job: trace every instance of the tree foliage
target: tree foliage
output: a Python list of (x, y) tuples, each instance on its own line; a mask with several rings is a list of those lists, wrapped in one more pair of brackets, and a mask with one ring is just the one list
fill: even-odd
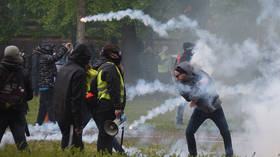
[(22, 6), (24, 6), (24, 0), (12, 0), (14, 1), (6, 0), (1, 0), (0, 3), (0, 28), (0, 42), (4, 42), (8, 40), (10, 38), (15, 36), (19, 34), (24, 30), (24, 26), (23, 24), (27, 17), (27, 15), (25, 12), (26, 8)]
[[(52, 36), (74, 38), (76, 33), (77, 21), (77, 0), (12, 0), (0, 0), (0, 23), (0, 41), (6, 41), (12, 37), (25, 35), (37, 38), (48, 36)], [(208, 0), (209, 4), (204, 0), (122, 0), (86, 0), (86, 15), (92, 15), (100, 13), (107, 13), (111, 11), (115, 11), (127, 9), (129, 8), (142, 10), (156, 19), (164, 22), (181, 14), (185, 14), (195, 19), (200, 18), (202, 10), (206, 10), (202, 6), (210, 7), (212, 11), (207, 14), (213, 18), (225, 20), (222, 16), (227, 15), (231, 15), (240, 12), (244, 13), (247, 15), (252, 15), (251, 6), (247, 4), (247, 1), (237, 0)], [(120, 37), (122, 28), (124, 24), (134, 24), (138, 33), (143, 34), (146, 32), (152, 32), (150, 28), (148, 28), (136, 20), (131, 20), (126, 18), (120, 21), (86, 23), (86, 34), (87, 38), (98, 38), (107, 40), (112, 36)], [(188, 14), (188, 6), (192, 6), (191, 14)], [(226, 14), (220, 14), (221, 11)]]

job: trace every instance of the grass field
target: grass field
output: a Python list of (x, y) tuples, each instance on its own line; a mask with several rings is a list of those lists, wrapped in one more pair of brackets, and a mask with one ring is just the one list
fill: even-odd
[[(137, 135), (129, 130), (125, 132), (125, 136), (124, 143), (125, 148), (137, 148), (138, 152), (140, 151), (140, 153), (133, 153), (133, 156), (154, 156), (164, 156), (169, 152), (168, 156), (176, 156), (176, 154), (172, 155), (169, 150), (170, 150), (172, 146), (176, 144), (180, 141), (185, 141), (184, 128), (185, 130), (186, 125), (183, 126), (176, 126), (175, 121), (177, 109), (158, 116), (150, 120), (146, 121), (145, 125), (140, 125), (137, 129)], [(96, 142), (90, 143), (92, 144), (85, 143), (85, 150), (82, 152), (77, 152), (73, 153), (68, 151), (63, 151), (60, 149), (60, 145), (59, 141), (29, 141), (29, 148), (32, 153), (26, 152), (17, 152), (15, 145), (8, 144), (4, 147), (0, 149), (0, 157), (8, 157), (13, 156), (23, 157), (27, 156), (38, 157), (36, 156), (44, 157), (59, 156), (63, 157), (74, 156), (103, 156), (96, 153)], [(160, 94), (154, 94), (145, 96), (137, 97), (132, 101), (128, 101), (126, 106), (125, 113), (127, 117), (127, 123), (130, 124), (135, 120), (139, 119), (139, 116), (146, 115), (147, 111), (163, 103), (165, 99), (172, 98), (168, 95)], [(27, 120), (29, 124), (35, 124), (38, 110), (39, 102), (39, 98), (35, 97), (32, 101), (29, 102), (29, 111), (27, 115)], [(211, 147), (198, 144), (198, 148), (205, 150), (202, 152), (223, 152), (223, 143), (212, 144)], [(186, 124), (189, 116), (192, 111), (187, 106), (185, 112), (184, 123)], [(216, 156), (215, 154), (205, 155), (202, 154), (201, 156)], [(186, 148), (187, 147), (184, 143), (183, 147), (182, 144), (180, 147)], [(113, 156), (121, 156), (115, 153)], [(204, 125), (208, 125), (207, 123)]]

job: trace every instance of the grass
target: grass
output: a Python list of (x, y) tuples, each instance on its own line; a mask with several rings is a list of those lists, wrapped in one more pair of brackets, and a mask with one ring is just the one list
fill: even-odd
[[(0, 157), (24, 157), (28, 156), (33, 157), (50, 157), (54, 156), (65, 157), (76, 157), (81, 156), (85, 157), (90, 156), (111, 156), (109, 155), (102, 155), (97, 153), (96, 148), (96, 143), (89, 144), (85, 143), (85, 148), (83, 152), (75, 151), (75, 153), (68, 151), (64, 151), (60, 149), (60, 142), (56, 141), (29, 141), (29, 148), (32, 152), (19, 152), (14, 145), (7, 144), (4, 148), (0, 149)], [(132, 101), (128, 101), (126, 106), (125, 113), (127, 117), (127, 122), (130, 124), (135, 120), (139, 119), (141, 115), (146, 115), (148, 110), (152, 109), (158, 106), (164, 102), (170, 96), (162, 94), (152, 94), (154, 95), (149, 95), (137, 97)], [(153, 131), (167, 131), (172, 134), (179, 131), (183, 132), (187, 125), (185, 125), (178, 130), (175, 123), (176, 110), (160, 115), (150, 120), (147, 120), (145, 123), (151, 126)], [(169, 150), (171, 145), (161, 145), (155, 141), (152, 141), (140, 143), (134, 140), (124, 140), (124, 147), (135, 147), (148, 156), (162, 156), (167, 152), (162, 152), (165, 150)], [(37, 116), (39, 105), (39, 97), (34, 97), (33, 100), (29, 101), (29, 111), (26, 117), (29, 124), (35, 124)], [(189, 107), (186, 107), (184, 121), (186, 123), (191, 112)], [(221, 144), (212, 147), (210, 151), (215, 151), (218, 149), (223, 149)], [(209, 148), (201, 146), (202, 149), (209, 149)], [(117, 154), (113, 154), (113, 156), (122, 156)], [(182, 138), (180, 139), (185, 139), (184, 134)], [(207, 155), (200, 155), (203, 156), (209, 156)]]
[(35, 124), (39, 108), (39, 97), (37, 96), (36, 98), (35, 96), (32, 100), (28, 102), (29, 106), (29, 110), (26, 117), (28, 123), (31, 124)]

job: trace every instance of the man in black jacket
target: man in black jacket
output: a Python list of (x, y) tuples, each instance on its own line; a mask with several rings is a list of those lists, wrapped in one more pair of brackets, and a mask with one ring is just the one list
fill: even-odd
[(27, 101), (31, 100), (33, 97), (33, 93), (32, 89), (31, 80), (27, 72), (24, 70), (22, 65), (23, 59), (19, 50), (16, 46), (9, 46), (5, 48), (4, 57), (0, 64), (0, 142), (7, 127), (9, 126), (14, 138), (17, 148), (21, 150), (25, 149), (28, 145), (26, 141), (25, 133), (27, 125), (25, 116), (28, 109)]
[(107, 134), (104, 129), (104, 123), (107, 119), (112, 121), (116, 118), (120, 118), (121, 115), (125, 107), (125, 102), (126, 100), (124, 82), (123, 77), (121, 71), (118, 67), (121, 61), (121, 56), (120, 49), (115, 45), (106, 45), (102, 51), (101, 56), (93, 67), (98, 69), (98, 73), (96, 81), (97, 85), (97, 107), (95, 108), (94, 119), (96, 123), (99, 130), (98, 138), (97, 143), (97, 150), (100, 152), (109, 151), (107, 152), (112, 153), (112, 149), (114, 137)]
[(39, 74), (39, 81), (40, 101), (40, 105), (38, 114), (37, 118), (37, 122), (40, 126), (41, 125), (45, 119), (46, 114), (48, 114), (49, 119), (51, 122), (55, 122), (54, 116), (54, 112), (52, 103), (53, 89), (57, 72), (55, 62), (62, 58), (65, 53), (70, 52), (71, 48), (70, 43), (68, 43), (65, 45), (61, 45), (54, 55), (54, 44), (47, 42), (45, 42), (40, 44), (39, 49), (37, 49), (37, 53), (39, 54), (39, 68), (38, 66)]
[(57, 121), (61, 131), (62, 135), (61, 147), (63, 149), (72, 145), (82, 150), (84, 147), (82, 140), (83, 124), (83, 112), (86, 108), (86, 68), (88, 65), (91, 56), (90, 52), (88, 48), (85, 44), (79, 44), (69, 56), (67, 62), (61, 69), (58, 74), (54, 90), (54, 107), (56, 108), (55, 113), (55, 117)]
[(221, 101), (215, 89), (214, 82), (210, 76), (202, 70), (196, 69), (191, 65), (187, 62), (183, 62), (176, 66), (174, 71), (174, 75), (178, 83), (178, 88), (181, 95), (189, 102), (191, 107), (195, 107), (194, 111), (189, 121), (186, 131), (186, 136), (188, 147), (189, 152), (191, 156), (197, 156), (197, 151), (196, 144), (194, 135), (197, 130), (202, 123), (208, 118), (212, 120), (216, 125), (219, 129), (224, 141), (224, 144), (226, 156), (232, 156), (233, 154), (232, 144), (231, 137), (227, 122), (221, 105)]

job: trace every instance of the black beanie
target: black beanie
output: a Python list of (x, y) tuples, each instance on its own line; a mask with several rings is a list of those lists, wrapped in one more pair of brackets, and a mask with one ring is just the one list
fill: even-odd
[(88, 64), (89, 59), (90, 61), (91, 55), (91, 54), (87, 46), (88, 45), (82, 44), (78, 44), (70, 55), (69, 58), (70, 60), (74, 60), (75, 61), (79, 64), (81, 65), (85, 65)]

